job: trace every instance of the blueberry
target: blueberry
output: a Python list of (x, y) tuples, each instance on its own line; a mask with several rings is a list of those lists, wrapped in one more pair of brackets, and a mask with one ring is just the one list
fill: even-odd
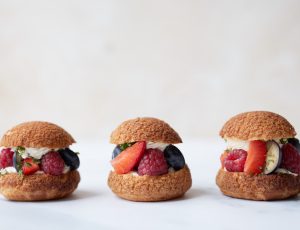
[(17, 153), (15, 152), (13, 156), (13, 165), (16, 169), (17, 167)]
[(169, 145), (165, 148), (164, 153), (164, 155), (167, 162), (169, 166), (175, 169), (175, 170), (179, 170), (183, 168), (185, 165), (185, 160), (181, 152), (178, 148), (173, 145)]
[(16, 152), (14, 152), (13, 157), (13, 165), (16, 170), (17, 170), (17, 173), (20, 169), (21, 171), (21, 163), (22, 159), (20, 155)]
[(71, 170), (75, 170), (75, 169), (79, 168), (80, 162), (78, 155), (74, 152), (68, 148), (64, 149), (62, 149), (58, 150), (58, 151), (63, 159), (66, 165), (69, 166)]
[(298, 151), (299, 153), (300, 151), (300, 144), (298, 139), (296, 138), (288, 138), (288, 143), (292, 144)]
[(18, 170), (19, 166), (18, 167), (17, 154), (15, 151), (13, 158), (13, 164), (15, 169)]
[(119, 155), (122, 151), (122, 150), (118, 144), (114, 149), (112, 155), (112, 159), (113, 159)]

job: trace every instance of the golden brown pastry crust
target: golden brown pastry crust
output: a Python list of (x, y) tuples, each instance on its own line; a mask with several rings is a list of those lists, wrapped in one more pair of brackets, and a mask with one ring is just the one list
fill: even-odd
[(31, 121), (33, 122), (28, 122), (22, 123), (18, 125), (7, 131), (1, 139), (0, 146), (11, 147), (18, 147), (16, 146), (39, 148), (43, 147), (52, 148), (65, 148), (69, 146), (75, 142), (75, 141), (70, 134), (60, 127), (54, 124), (47, 122), (35, 121)]
[(231, 197), (244, 199), (255, 200), (279, 200), (286, 199), (293, 196), (297, 195), (300, 191), (300, 176), (296, 176), (288, 174), (281, 174), (259, 175), (250, 175), (240, 172), (228, 172), (220, 168), (216, 178), (216, 182), (223, 194)]
[(144, 117), (146, 118), (141, 118), (131, 119), (124, 122), (120, 125), (113, 131), (111, 135), (110, 142), (114, 144), (120, 144), (133, 142), (140, 141), (146, 141), (166, 143), (173, 144), (182, 143), (181, 139), (177, 132), (173, 129), (168, 124), (161, 120), (154, 118), (150, 118)]
[(192, 180), (189, 168), (188, 169), (187, 165), (182, 169), (175, 172), (170, 172), (167, 174), (159, 176), (137, 176), (130, 174), (117, 174), (111, 171), (108, 178), (108, 184), (112, 191), (118, 196), (124, 199), (134, 201), (160, 201), (173, 199), (181, 196), (190, 188), (192, 184)]
[(49, 175), (45, 174), (21, 175), (16, 173), (4, 175), (0, 176), (0, 193), (9, 200), (22, 201), (33, 201), (46, 200), (59, 199), (67, 196), (73, 192), (77, 187), (79, 183), (80, 179), (80, 175), (78, 171), (74, 170), (62, 175), (56, 176)]
[(279, 115), (271, 112), (263, 111), (255, 111), (251, 112), (247, 112), (236, 115), (226, 122), (220, 132), (220, 136), (223, 138), (234, 138), (244, 140), (268, 140), (286, 138), (294, 137), (297, 134), (294, 128), (286, 119)]

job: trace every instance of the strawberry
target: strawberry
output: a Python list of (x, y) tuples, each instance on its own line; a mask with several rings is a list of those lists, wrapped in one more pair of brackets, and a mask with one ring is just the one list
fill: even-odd
[(263, 172), (263, 167), (264, 169), (266, 159), (267, 147), (266, 142), (259, 140), (253, 140), (255, 141), (251, 141), (250, 140), (248, 153), (244, 169), (244, 172), (250, 174), (259, 174)]
[(37, 163), (31, 158), (27, 158), (23, 160), (23, 164), (22, 169), (24, 175), (30, 175), (35, 173), (35, 172), (39, 170), (39, 167), (38, 163)]
[(146, 142), (144, 141), (140, 141), (127, 148), (123, 151), (111, 161), (111, 163), (117, 174), (125, 174), (131, 171), (137, 164), (141, 159), (145, 151), (146, 147)]

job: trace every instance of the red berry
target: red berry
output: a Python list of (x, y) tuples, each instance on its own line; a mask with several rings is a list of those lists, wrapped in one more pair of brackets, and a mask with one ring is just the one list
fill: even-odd
[(254, 141), (250, 141), (249, 146), (248, 154), (244, 169), (244, 172), (250, 174), (258, 174), (262, 173), (265, 166), (267, 154), (267, 145), (265, 141), (257, 140), (252, 140)]
[(0, 169), (2, 169), (8, 167), (13, 166), (13, 156), (14, 152), (9, 148), (5, 148), (4, 150), (3, 148), (0, 154)]
[(39, 166), (38, 163), (37, 163), (31, 158), (27, 158), (23, 160), (23, 162), (22, 171), (24, 175), (29, 175), (33, 174), (39, 170)]
[(53, 175), (58, 176), (56, 175), (61, 175), (63, 172), (65, 164), (62, 158), (58, 152), (52, 151), (50, 152), (49, 152), (45, 155), (42, 158), (41, 163), (41, 167), (43, 171), (47, 174)]
[(300, 155), (296, 148), (292, 145), (289, 143), (288, 143), (282, 146), (282, 162), (280, 167), (288, 170), (294, 173), (299, 174), (300, 174)]
[(140, 141), (127, 148), (114, 158), (111, 162), (111, 163), (117, 174), (125, 174), (131, 171), (137, 165), (144, 153), (146, 148), (146, 142), (144, 141)]
[(222, 167), (222, 168), (226, 167), (224, 165), (224, 162), (229, 153), (230, 152), (225, 151), (220, 157), (220, 159)]
[(224, 165), (227, 171), (232, 172), (243, 172), (244, 170), (245, 163), (247, 158), (247, 153), (245, 150), (239, 149), (235, 149), (227, 154), (226, 158), (224, 160)]
[(155, 176), (165, 174), (168, 172), (168, 166), (164, 156), (163, 152), (158, 149), (147, 149), (143, 157), (142, 158), (138, 167), (138, 174), (141, 175), (146, 175)]

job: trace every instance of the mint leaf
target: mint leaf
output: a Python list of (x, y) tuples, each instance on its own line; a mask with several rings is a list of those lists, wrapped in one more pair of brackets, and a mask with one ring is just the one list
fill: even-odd
[(123, 151), (127, 148), (133, 145), (134, 144), (136, 143), (134, 142), (130, 143), (128, 143), (120, 144), (119, 147), (121, 150), (122, 151)]
[(16, 164), (15, 167), (16, 169), (19, 174), (23, 174), (22, 169), (22, 159), (21, 155), (25, 153), (25, 148), (20, 146), (19, 145), (16, 149), (15, 156), (14, 155)]
[(281, 140), (280, 138), (280, 143), (283, 144), (287, 144), (288, 143), (288, 139), (286, 138), (282, 138)]

